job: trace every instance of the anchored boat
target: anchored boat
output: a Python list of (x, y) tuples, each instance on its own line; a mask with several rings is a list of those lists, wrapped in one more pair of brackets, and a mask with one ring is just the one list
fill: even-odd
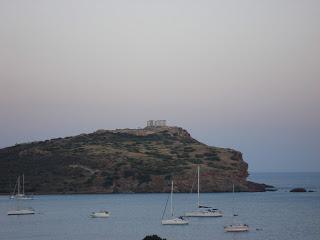
[(161, 224), (164, 225), (185, 225), (189, 224), (188, 220), (187, 220), (182, 216), (178, 217), (174, 217), (173, 204), (173, 180), (171, 183), (170, 204), (171, 214), (171, 218), (167, 219), (163, 219), (166, 210), (167, 202), (163, 213)]
[[(232, 220), (232, 224), (228, 225), (229, 226), (224, 226), (224, 231), (227, 232), (245, 232), (249, 231), (249, 226), (246, 224), (238, 223), (234, 223), (234, 218), (239, 215), (235, 213), (234, 208), (233, 206), (233, 213)], [(234, 201), (234, 183), (233, 185), (233, 203)], [(233, 204), (234, 206), (234, 203)]]
[(90, 216), (93, 218), (106, 218), (110, 217), (110, 212), (106, 211), (99, 211), (97, 212), (92, 212), (92, 214)]
[[(32, 200), (34, 198), (31, 196), (29, 196), (25, 194), (25, 186), (24, 188), (25, 183), (24, 178), (24, 173), (22, 176), (22, 193), (21, 190), (21, 183), (20, 176), (18, 176), (17, 181), (15, 185), (14, 190), (11, 196), (10, 195), (10, 199), (28, 200)], [(17, 188), (17, 192), (16, 194), (16, 190)]]
[(11, 210), (7, 212), (7, 215), (30, 215), (35, 214), (35, 210), (31, 208), (27, 208), (23, 209)]
[(200, 167), (199, 164), (197, 168), (198, 182), (198, 194), (197, 207), (198, 209), (190, 212), (186, 212), (185, 215), (185, 216), (190, 217), (221, 217), (223, 216), (223, 212), (219, 210), (208, 206), (202, 205), (200, 203)]

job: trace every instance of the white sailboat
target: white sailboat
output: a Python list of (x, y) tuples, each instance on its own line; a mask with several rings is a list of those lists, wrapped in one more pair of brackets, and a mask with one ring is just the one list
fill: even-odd
[[(238, 223), (234, 223), (234, 218), (239, 215), (235, 214), (234, 207), (233, 208), (233, 213), (232, 220), (232, 224), (228, 225), (229, 226), (224, 226), (224, 231), (227, 232), (245, 232), (249, 231), (249, 226), (246, 224)], [(233, 203), (234, 201), (234, 183), (233, 185)], [(234, 203), (233, 204), (234, 206)]]
[(185, 216), (190, 217), (221, 217), (223, 216), (223, 212), (217, 209), (206, 206), (200, 204), (200, 167), (199, 164), (197, 168), (198, 176), (198, 195), (197, 208), (199, 209), (189, 212), (185, 213)]
[(21, 208), (20, 205), (20, 200), (25, 200), (26, 198), (26, 196), (24, 194), (24, 187), (23, 189), (23, 193), (20, 193), (20, 176), (19, 176), (17, 181), (16, 186), (18, 189), (17, 194), (15, 195), (13, 195), (10, 197), (16, 201), (16, 209), (12, 210), (9, 210), (7, 213), (7, 215), (30, 215), (35, 214), (35, 210), (31, 208)]
[[(28, 200), (32, 200), (34, 198), (31, 196), (29, 196), (25, 194), (24, 179), (24, 173), (22, 176), (22, 192), (20, 192), (21, 185), (20, 176), (18, 176), (13, 193), (10, 197), (12, 199)], [(17, 187), (17, 193), (15, 193), (16, 189)]]
[(165, 207), (162, 218), (161, 224), (164, 225), (186, 225), (190, 223), (183, 217), (182, 216), (178, 217), (174, 217), (173, 204), (173, 180), (171, 183), (170, 206), (171, 206), (171, 218), (169, 219), (163, 219), (163, 217), (165, 213), (166, 207)]
[[(32, 208), (21, 208), (20, 205), (20, 200), (29, 200), (33, 198), (24, 194), (24, 175), (22, 175), (22, 194), (20, 191), (21, 186), (20, 185), (20, 175), (18, 178), (14, 188), (13, 193), (10, 198), (15, 200), (16, 202), (16, 209), (12, 210), (10, 210), (6, 213), (10, 216), (15, 215), (30, 215), (35, 214), (35, 210)], [(15, 193), (16, 191), (17, 188), (17, 193)]]

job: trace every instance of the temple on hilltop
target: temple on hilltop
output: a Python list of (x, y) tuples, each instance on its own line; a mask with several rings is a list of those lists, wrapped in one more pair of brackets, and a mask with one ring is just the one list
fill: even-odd
[(166, 126), (166, 120), (148, 120), (147, 123), (147, 127), (162, 127)]

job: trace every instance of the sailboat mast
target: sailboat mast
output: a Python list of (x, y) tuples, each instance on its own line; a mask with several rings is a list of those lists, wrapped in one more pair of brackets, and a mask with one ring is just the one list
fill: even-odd
[(233, 194), (232, 192), (233, 198), (233, 202), (232, 206), (233, 204), (232, 211), (232, 215), (233, 213), (232, 220), (233, 225), (234, 223), (235, 211), (234, 206), (235, 202), (234, 191), (234, 183), (233, 185)]
[(173, 180), (171, 183), (171, 214), (173, 217)]
[(199, 180), (200, 172), (200, 168), (199, 164), (197, 168), (198, 172), (198, 200), (197, 205), (198, 203), (198, 209), (200, 206), (200, 184)]
[(15, 195), (17, 186), (17, 181), (16, 181), (12, 195), (13, 197)]
[(18, 185), (18, 197), (20, 194), (20, 176), (18, 176), (18, 181), (17, 179)]
[(25, 191), (24, 188), (24, 173), (23, 175), (23, 184), (22, 188), (23, 186), (22, 191), (23, 196)]

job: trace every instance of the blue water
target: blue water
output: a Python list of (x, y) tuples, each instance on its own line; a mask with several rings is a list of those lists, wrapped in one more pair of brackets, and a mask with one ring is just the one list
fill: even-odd
[[(219, 193), (201, 194), (202, 202), (211, 204), (225, 212), (224, 218), (211, 218), (203, 219), (191, 218), (189, 226), (163, 226), (159, 223), (168, 194), (116, 194), (94, 195), (64, 195), (36, 196), (34, 200), (24, 201), (23, 206), (33, 206), (38, 214), (27, 216), (6, 216), (7, 210), (14, 207), (14, 201), (9, 200), (7, 196), (0, 197), (0, 239), (69, 240), (99, 240), (106, 239), (116, 240), (141, 239), (148, 234), (156, 234), (169, 240), (222, 240), (226, 239), (285, 240), (320, 240), (320, 191), (309, 193), (291, 193), (287, 191), (292, 185), (305, 187), (309, 189), (320, 189), (320, 173), (314, 174), (305, 174), (258, 173), (251, 175), (251, 179), (273, 185), (284, 191), (259, 193), (234, 193), (235, 203), (234, 205), (232, 193)], [(196, 200), (196, 194), (174, 194), (175, 212), (179, 215), (193, 208)], [(239, 215), (236, 220), (250, 225), (251, 231), (247, 233), (224, 233), (223, 226), (232, 223), (231, 213), (233, 205)], [(88, 217), (91, 211), (105, 209), (110, 211), (112, 215), (109, 219), (92, 219)]]

